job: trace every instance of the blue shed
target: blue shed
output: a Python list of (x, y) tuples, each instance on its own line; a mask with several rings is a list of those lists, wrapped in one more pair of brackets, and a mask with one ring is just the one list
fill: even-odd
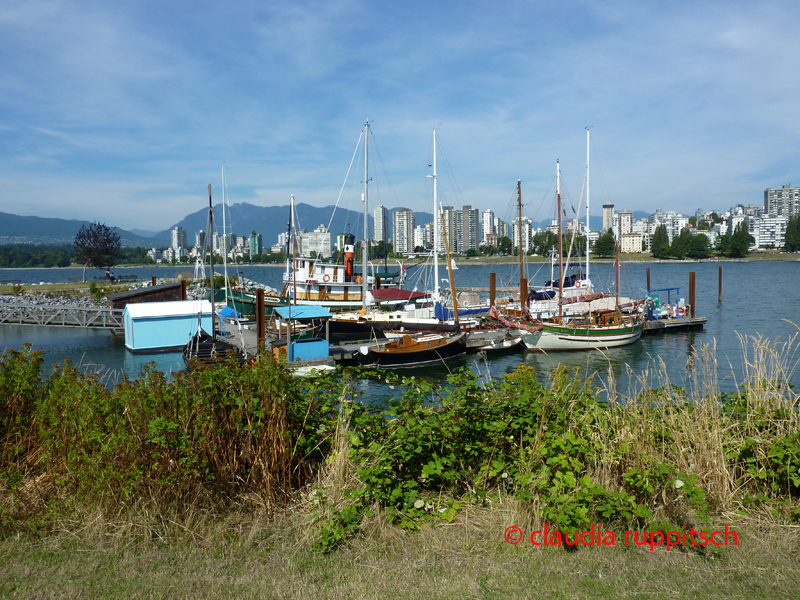
[(128, 304), (123, 313), (126, 347), (133, 352), (150, 352), (182, 349), (201, 326), (207, 332), (212, 332), (212, 304), (207, 300), (188, 300), (186, 301), (152, 302)]

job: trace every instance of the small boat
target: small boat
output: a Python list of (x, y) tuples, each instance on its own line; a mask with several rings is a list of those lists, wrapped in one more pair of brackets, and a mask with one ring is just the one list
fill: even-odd
[(382, 344), (362, 347), (358, 352), (357, 358), (361, 364), (395, 368), (402, 367), (409, 367), (434, 364), (465, 355), (467, 350), (466, 344), (467, 334), (462, 333), (452, 336), (439, 334), (411, 335), (405, 335), (399, 339)]
[(522, 336), (516, 336), (518, 337), (507, 338), (501, 341), (492, 341), (484, 345), (473, 348), (479, 352), (489, 352), (493, 353), (508, 350), (517, 349), (524, 345)]
[(199, 361), (203, 365), (211, 365), (224, 360), (233, 355), (239, 364), (244, 364), (247, 359), (239, 347), (220, 337), (209, 334), (204, 330), (200, 330), (192, 338), (182, 351), (182, 357), (186, 365), (190, 366), (193, 360)]

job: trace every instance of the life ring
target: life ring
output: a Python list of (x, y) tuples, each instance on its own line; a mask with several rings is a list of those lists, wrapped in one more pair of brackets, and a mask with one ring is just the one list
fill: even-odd
[(578, 279), (575, 283), (575, 287), (581, 287), (581, 281), (579, 280)]
[(329, 282), (330, 280), (330, 276), (329, 274), (325, 274), (323, 277), (323, 281), (325, 282)]

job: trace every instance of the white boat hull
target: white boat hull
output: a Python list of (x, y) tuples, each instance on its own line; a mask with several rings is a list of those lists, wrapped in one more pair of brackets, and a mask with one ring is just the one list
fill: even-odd
[(610, 326), (606, 327), (586, 326), (575, 327), (545, 324), (540, 331), (532, 332), (522, 332), (523, 343), (529, 350), (546, 352), (603, 349), (619, 347), (634, 343), (641, 337), (642, 329), (642, 323), (632, 325)]

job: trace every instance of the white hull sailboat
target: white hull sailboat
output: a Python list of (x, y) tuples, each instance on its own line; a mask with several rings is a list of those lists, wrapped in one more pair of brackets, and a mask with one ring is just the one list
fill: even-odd
[[(641, 337), (644, 321), (636, 310), (631, 314), (625, 314), (621, 311), (618, 293), (619, 289), (619, 259), (617, 256), (617, 298), (613, 308), (594, 312), (590, 311), (584, 315), (565, 316), (563, 312), (563, 306), (559, 305), (559, 314), (554, 318), (542, 321), (541, 330), (533, 332), (527, 331), (522, 333), (523, 342), (529, 350), (547, 352), (614, 348), (634, 343)], [(557, 189), (559, 256), (562, 256), (561, 191), (560, 168), (557, 160)], [(588, 187), (588, 170), (589, 134), (587, 128), (587, 189)], [(559, 260), (559, 283), (563, 282), (562, 269)], [(562, 297), (563, 290), (559, 288), (559, 297)], [(589, 269), (587, 250), (587, 278)], [(587, 229), (588, 227), (588, 200), (587, 202)]]

